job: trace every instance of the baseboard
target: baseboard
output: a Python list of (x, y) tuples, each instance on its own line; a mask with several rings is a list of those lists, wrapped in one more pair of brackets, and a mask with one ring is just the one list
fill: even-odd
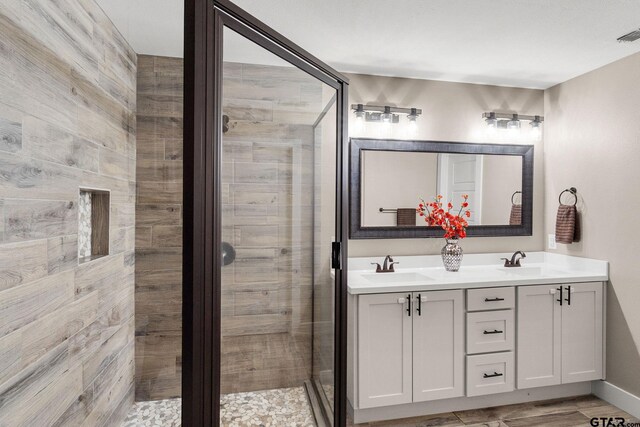
[(448, 412), (483, 408), (543, 400), (584, 395), (592, 393), (592, 386), (591, 382), (576, 383), (518, 390), (504, 393), (472, 397), (463, 397), (382, 407), (375, 408), (357, 409), (349, 408), (354, 423), (363, 423), (367, 422), (389, 420)]
[(601, 399), (606, 401), (635, 417), (640, 419), (640, 397), (634, 395), (606, 381), (594, 381), (592, 384), (592, 393)]

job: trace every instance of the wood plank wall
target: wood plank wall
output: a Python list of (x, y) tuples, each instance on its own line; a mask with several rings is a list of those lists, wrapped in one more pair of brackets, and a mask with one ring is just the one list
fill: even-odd
[(140, 401), (179, 397), (181, 392), (182, 283), (181, 277), (182, 247), (182, 195), (183, 157), (182, 153), (183, 75), (183, 59), (140, 55), (138, 59), (138, 138), (136, 232), (136, 400)]
[[(136, 55), (93, 0), (4, 0), (0, 2), (0, 426), (118, 426), (134, 401), (134, 268), (136, 117)], [(111, 190), (110, 255), (78, 266), (77, 256), (78, 204), (79, 187)]]
[(223, 110), (230, 118), (230, 130), (224, 135), (223, 152), (223, 220), (222, 227), (223, 239), (236, 247), (236, 261), (223, 268), (222, 305), (222, 393), (228, 393), (298, 386), (311, 377), (313, 245), (314, 142), (313, 125), (322, 110), (322, 88), (319, 82), (294, 67), (263, 66), (227, 62), (224, 67)]
[[(313, 253), (313, 124), (322, 109), (322, 89), (319, 83), (294, 68), (225, 63), (224, 113), (230, 116), (230, 130), (225, 136), (223, 174), (224, 239), (236, 247), (236, 261), (223, 269), (223, 296), (222, 393), (297, 386), (311, 376), (311, 344)], [(159, 399), (179, 396), (181, 375), (181, 273), (180, 269), (182, 213), (182, 60), (140, 55), (138, 72), (138, 199), (136, 211), (136, 396), (138, 400)]]

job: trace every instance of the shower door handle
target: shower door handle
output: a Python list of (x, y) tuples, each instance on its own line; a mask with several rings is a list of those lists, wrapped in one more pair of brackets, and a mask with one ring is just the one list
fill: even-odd
[(331, 260), (332, 268), (333, 269), (341, 269), (341, 243), (339, 242), (332, 242)]

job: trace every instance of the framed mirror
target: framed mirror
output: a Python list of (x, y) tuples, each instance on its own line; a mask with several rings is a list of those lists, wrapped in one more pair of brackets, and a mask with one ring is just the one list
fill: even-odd
[(356, 239), (443, 237), (443, 230), (439, 227), (431, 227), (415, 212), (422, 198), (429, 203), (440, 193), (445, 204), (450, 201), (456, 209), (460, 206), (463, 194), (467, 194), (471, 215), (467, 232), (468, 237), (532, 236), (533, 173), (534, 145), (489, 144), (431, 141), (416, 141), (358, 138), (351, 138), (350, 146), (350, 238)]

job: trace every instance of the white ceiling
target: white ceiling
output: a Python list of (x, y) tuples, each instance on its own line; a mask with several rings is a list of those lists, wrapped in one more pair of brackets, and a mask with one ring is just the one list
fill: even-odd
[(184, 11), (184, 0), (95, 0), (98, 4), (109, 17), (132, 47), (139, 54), (178, 57), (183, 57)]
[[(394, 76), (538, 88), (546, 88), (629, 55), (640, 51), (640, 42), (621, 44), (616, 41), (617, 37), (640, 27), (640, 1), (628, 0), (321, 0), (234, 0), (237, 4), (339, 71)], [(138, 53), (177, 56), (182, 56), (182, 0), (97, 0), (116, 24)], [(233, 52), (240, 57), (242, 42)]]

